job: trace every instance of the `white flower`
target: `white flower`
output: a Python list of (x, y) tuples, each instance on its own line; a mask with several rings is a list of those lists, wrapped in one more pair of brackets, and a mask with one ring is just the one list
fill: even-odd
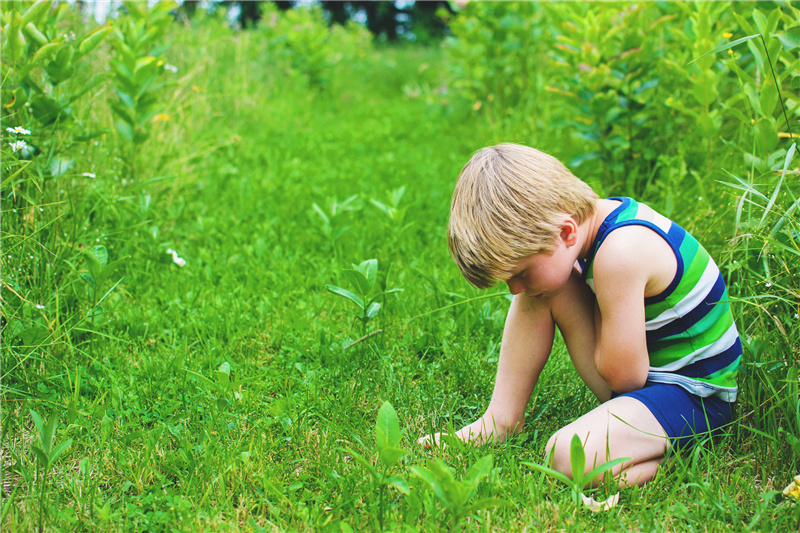
[(172, 73), (176, 73), (178, 72), (178, 68), (175, 66), (169, 64), (165, 64), (164, 67), (164, 69)]
[(27, 146), (26, 142), (22, 140), (19, 140), (12, 143), (9, 143), (9, 147), (10, 145), (12, 149), (12, 152), (16, 152), (27, 148)]
[(608, 510), (616, 506), (619, 500), (619, 493), (616, 494), (601, 502), (596, 501), (593, 497), (587, 497), (581, 493), (581, 498), (585, 506), (589, 508), (591, 512), (595, 513)]
[(768, 288), (772, 287), (772, 283), (771, 282), (767, 282), (765, 286)]
[(10, 133), (25, 135), (30, 135), (30, 130), (28, 130), (19, 126), (12, 128), (6, 128), (6, 131)]
[(81, 174), (83, 177), (96, 178), (96, 174), (95, 173), (85, 172)]
[(46, 308), (45, 307), (45, 306), (41, 304), (36, 304), (36, 308), (41, 310)]
[(167, 249), (167, 253), (172, 255), (173, 261), (176, 264), (180, 267), (186, 266), (186, 262), (183, 258), (179, 257), (178, 253), (171, 249)]

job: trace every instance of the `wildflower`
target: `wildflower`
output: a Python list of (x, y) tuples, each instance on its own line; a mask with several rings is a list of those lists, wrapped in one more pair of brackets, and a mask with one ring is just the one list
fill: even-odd
[(16, 151), (27, 149), (27, 145), (25, 141), (21, 140), (19, 140), (12, 143), (9, 143), (9, 147), (10, 145), (12, 149), (12, 152), (18, 152)]
[(45, 306), (41, 304), (36, 304), (36, 308), (41, 310), (45, 309)]
[(772, 287), (772, 283), (770, 282), (768, 282), (764, 285), (768, 288)]
[(30, 135), (30, 130), (28, 130), (19, 126), (12, 128), (6, 128), (6, 131), (10, 133), (25, 135)]
[(81, 174), (83, 175), (81, 176), (91, 178), (96, 178), (96, 174), (94, 173), (89, 172), (85, 172)]
[(178, 68), (176, 66), (169, 64), (165, 64), (164, 67), (164, 69), (172, 73), (176, 73), (178, 72)]
[(151, 120), (154, 122), (158, 122), (167, 121), (171, 120), (171, 118), (168, 114), (164, 113), (160, 113), (156, 115), (155, 115), (153, 119)]
[(722, 35), (724, 38), (729, 39), (734, 35), (730, 32), (724, 32)]
[(178, 253), (172, 249), (167, 249), (167, 253), (172, 255), (173, 261), (176, 264), (180, 267), (186, 266), (186, 262), (183, 258), (179, 257)]
[(800, 474), (793, 479), (793, 480), (783, 491), (783, 495), (789, 497), (793, 497), (796, 499), (800, 499)]
[(593, 497), (587, 497), (581, 493), (581, 498), (585, 506), (595, 513), (608, 510), (616, 506), (619, 500), (619, 493), (618, 493), (601, 502), (596, 501)]

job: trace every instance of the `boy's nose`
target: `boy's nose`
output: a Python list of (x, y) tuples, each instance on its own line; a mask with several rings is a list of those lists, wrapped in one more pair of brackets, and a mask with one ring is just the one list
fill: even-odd
[(525, 288), (523, 284), (518, 280), (514, 279), (510, 279), (506, 281), (507, 285), (511, 294), (514, 295), (524, 292)]

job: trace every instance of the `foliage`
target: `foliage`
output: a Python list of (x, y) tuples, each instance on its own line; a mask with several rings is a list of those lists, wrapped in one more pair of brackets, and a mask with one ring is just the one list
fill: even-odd
[(525, 463), (526, 465), (555, 479), (567, 485), (571, 490), (573, 502), (578, 503), (579, 499), (582, 494), (585, 487), (593, 482), (596, 477), (604, 474), (616, 466), (632, 459), (633, 458), (621, 458), (609, 461), (596, 466), (587, 474), (585, 470), (586, 462), (585, 451), (578, 435), (574, 434), (570, 444), (570, 456), (571, 478), (562, 473), (546, 466), (535, 463)]
[(350, 281), (353, 291), (332, 285), (325, 286), (331, 292), (347, 299), (355, 304), (360, 311), (356, 318), (362, 322), (364, 333), (366, 334), (368, 324), (377, 314), (381, 308), (381, 303), (376, 300), (392, 293), (402, 292), (402, 288), (394, 288), (378, 292), (376, 290), (378, 263), (376, 259), (369, 259), (357, 265), (352, 263), (352, 269), (346, 269), (342, 271)]

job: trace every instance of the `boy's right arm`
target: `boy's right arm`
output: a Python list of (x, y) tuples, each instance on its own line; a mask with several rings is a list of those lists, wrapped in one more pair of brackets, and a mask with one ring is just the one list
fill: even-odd
[[(526, 409), (535, 385), (552, 349), (555, 325), (547, 302), (526, 297), (523, 293), (514, 297), (507, 316), (502, 341), (495, 385), (490, 405), (483, 416), (474, 422), (460, 429), (456, 434), (462, 440), (484, 442), (491, 440), (502, 442), (511, 434), (522, 430)], [(441, 433), (421, 437), (418, 442), (425, 445), (438, 444)]]

